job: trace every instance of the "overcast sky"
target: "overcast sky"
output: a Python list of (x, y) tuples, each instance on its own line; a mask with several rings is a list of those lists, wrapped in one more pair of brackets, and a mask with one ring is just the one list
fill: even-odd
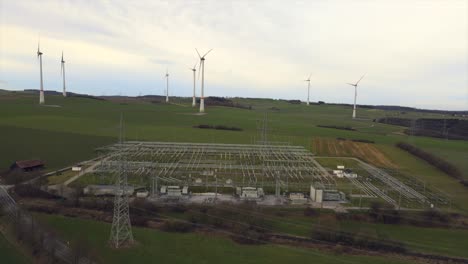
[(403, 105), (424, 108), (468, 110), (468, 47), (468, 5), (466, 0), (437, 0), (301, 1), (176, 1), (126, 1), (48, 1), (0, 0), (0, 89), (39, 89), (39, 67), (36, 53), (39, 36), (43, 53), (44, 85), (46, 90), (61, 90), (60, 57), (63, 49), (65, 54), (67, 83), (69, 91), (101, 95), (114, 95), (163, 94), (165, 89), (164, 75), (167, 67), (170, 75), (170, 95), (192, 96), (192, 73), (188, 68), (197, 62), (196, 47), (202, 52), (214, 49), (207, 57), (205, 65), (205, 95), (278, 98), (307, 100), (307, 85), (303, 80), (311, 73), (311, 101), (352, 103), (354, 91), (346, 82), (354, 82), (367, 72), (358, 89), (358, 103), (367, 104)]

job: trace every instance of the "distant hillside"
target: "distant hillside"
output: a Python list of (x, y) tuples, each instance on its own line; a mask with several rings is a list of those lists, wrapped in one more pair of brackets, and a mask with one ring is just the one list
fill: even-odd
[(454, 139), (468, 140), (468, 120), (452, 119), (431, 119), (427, 118), (415, 119), (398, 118), (394, 117), (389, 117), (387, 118), (381, 118), (376, 120), (377, 122), (382, 123), (401, 126), (408, 127), (405, 131), (405, 133), (410, 135), (425, 136), (441, 138)]
[[(468, 116), (468, 110), (464, 111), (459, 111), (441, 110), (421, 109), (410, 107), (401, 106), (381, 105), (357, 105), (358, 108), (373, 109), (385, 110), (390, 111), (411, 112), (431, 113), (440, 114), (444, 114), (454, 116), (461, 116), (465, 117)], [(352, 106), (351, 104), (345, 104), (331, 103), (328, 105), (337, 105), (353, 107)]]
[[(98, 96), (95, 96), (84, 94), (75, 93), (71, 92), (67, 92), (67, 96), (70, 97), (79, 97), (92, 99), (99, 100), (104, 100), (104, 99)], [(62, 95), (62, 92), (60, 92), (49, 90), (45, 90), (44, 93), (46, 95)], [(39, 90), (35, 89), (25, 89), (24, 92), (29, 93), (39, 93)]]
[[(458, 111), (423, 109), (403, 106), (381, 105), (356, 105), (360, 108), (371, 109), (406, 112), (414, 112), (429, 113), (450, 115), (456, 117), (468, 117), (468, 110)], [(153, 103), (165, 102), (165, 96), (159, 95), (128, 96), (110, 95), (112, 96), (94, 96), (92, 95), (67, 92), (68, 96), (82, 97), (100, 100), (123, 101), (133, 101), (140, 100)], [(222, 97), (210, 96), (212, 97), (207, 97), (205, 101), (206, 105), (215, 105), (244, 108), (250, 109), (252, 107), (248, 105), (237, 104), (227, 97)], [(312, 102), (310, 104), (319, 105), (325, 104), (330, 105), (352, 107), (352, 104), (338, 103), (326, 103), (322, 101)], [(239, 99), (269, 100), (273, 99), (264, 98), (234, 97), (233, 98)], [(278, 100), (300, 105), (301, 100), (290, 100), (280, 99)], [(61, 92), (46, 90), (45, 94), (61, 95)], [(39, 90), (35, 89), (28, 89), (24, 92), (35, 93), (39, 93)], [(189, 100), (192, 97), (177, 97), (177, 98)], [(199, 102), (199, 98), (197, 98), (197, 102)]]

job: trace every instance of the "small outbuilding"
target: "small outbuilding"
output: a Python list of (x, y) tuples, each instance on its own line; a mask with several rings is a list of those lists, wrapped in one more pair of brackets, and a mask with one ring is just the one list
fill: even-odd
[(290, 193), (288, 194), (289, 198), (291, 204), (303, 204), (307, 203), (307, 199), (303, 193)]
[(190, 194), (189, 193), (188, 186), (181, 186), (183, 187), (177, 186), (162, 186), (160, 190), (160, 194), (162, 195), (166, 195), (168, 197), (179, 197)]
[[(114, 185), (88, 185), (83, 189), (83, 193), (86, 195), (103, 196), (111, 196), (120, 195), (122, 194), (122, 190), (116, 186)], [(125, 195), (132, 196), (134, 192), (134, 187), (132, 186), (127, 186), (125, 190), (124, 189)]]
[(247, 187), (237, 187), (236, 189), (236, 193), (241, 199), (245, 200), (262, 198), (264, 195), (264, 193), (263, 188)]
[(43, 161), (39, 160), (19, 160), (21, 161), (16, 161), (10, 166), (10, 170), (13, 170), (18, 169), (26, 172), (28, 171), (32, 171), (42, 169), (44, 168), (45, 164)]

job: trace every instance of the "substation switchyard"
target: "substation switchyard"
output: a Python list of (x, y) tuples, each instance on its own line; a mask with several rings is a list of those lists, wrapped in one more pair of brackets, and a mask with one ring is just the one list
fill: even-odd
[(219, 188), (232, 188), (232, 194), (240, 187), (250, 187), (257, 188), (267, 194), (274, 194), (278, 196), (287, 192), (302, 192), (308, 195), (311, 186), (325, 190), (336, 191), (336, 181), (313, 157), (309, 151), (300, 146), (260, 144), (256, 145), (238, 144), (182, 143), (156, 142), (128, 141), (99, 149), (105, 152), (106, 156), (96, 168), (96, 173), (100, 174), (115, 175), (121, 172), (120, 163), (124, 162), (129, 184), (149, 187), (151, 195), (157, 195), (160, 186), (187, 186), (194, 189), (205, 190)]

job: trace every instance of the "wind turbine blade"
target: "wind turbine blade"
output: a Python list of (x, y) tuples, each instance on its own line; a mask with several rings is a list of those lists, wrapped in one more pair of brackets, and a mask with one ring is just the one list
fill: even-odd
[(203, 54), (203, 59), (207, 54), (208, 56), (208, 52), (209, 53), (214, 49), (210, 49), (207, 53), (206, 52), (204, 56)]
[(195, 49), (200, 59), (201, 58), (202, 58), (200, 54), (196, 48)]
[(309, 81), (310, 79), (312, 74), (311, 72), (308, 78)]
[(193, 69), (197, 70), (196, 69), (196, 67), (198, 63), (197, 61), (193, 67)]
[(364, 74), (356, 83), (356, 85), (363, 79), (366, 74)]
[(356, 86), (356, 84), (349, 83), (345, 83), (351, 85), (352, 86)]

